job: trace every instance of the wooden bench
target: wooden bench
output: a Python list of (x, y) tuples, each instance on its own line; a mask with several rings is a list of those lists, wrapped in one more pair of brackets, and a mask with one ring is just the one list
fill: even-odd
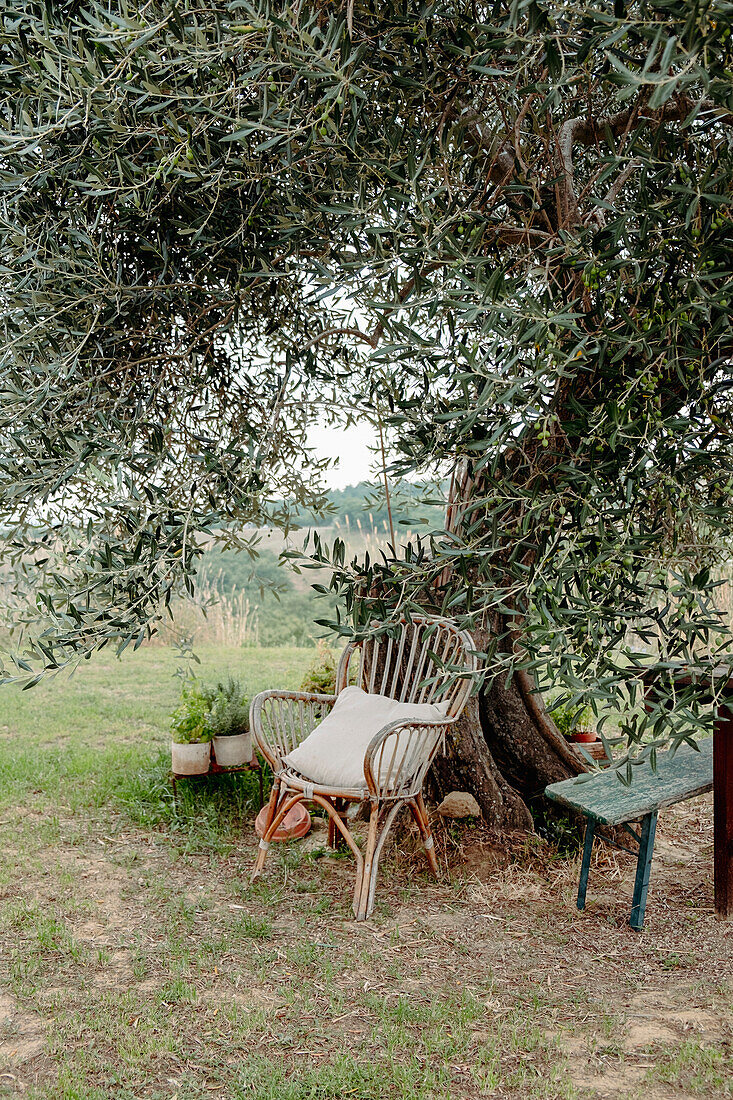
[[(587, 818), (577, 901), (578, 910), (584, 910), (593, 843), (598, 825), (622, 826), (636, 841), (637, 867), (630, 919), (630, 926), (638, 931), (643, 926), (658, 812), (662, 808), (712, 790), (713, 781), (713, 742), (711, 738), (700, 742), (699, 752), (687, 745), (681, 746), (673, 757), (670, 753), (659, 753), (655, 772), (647, 762), (635, 767), (631, 786), (624, 786), (613, 771), (602, 772), (583, 782), (572, 779), (549, 785), (545, 792), (547, 796), (573, 810), (581, 812)], [(622, 850), (632, 851), (614, 841), (604, 838)], [(630, 822), (640, 822), (639, 832), (630, 827)]]

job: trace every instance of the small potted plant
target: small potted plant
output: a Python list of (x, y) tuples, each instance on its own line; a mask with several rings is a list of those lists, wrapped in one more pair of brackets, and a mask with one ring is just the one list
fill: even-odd
[(191, 775), (206, 774), (210, 769), (212, 730), (209, 719), (210, 709), (207, 700), (201, 691), (191, 685), (183, 688), (181, 703), (171, 717), (172, 748), (172, 772), (177, 775)]
[(575, 714), (573, 727), (571, 731), (570, 739), (572, 743), (579, 744), (594, 744), (600, 740), (594, 727), (595, 717), (590, 707), (586, 706), (580, 712)]
[(593, 713), (590, 707), (579, 708), (572, 708), (566, 705), (558, 705), (550, 711), (551, 716), (558, 729), (569, 742), (576, 744), (592, 744), (599, 740), (596, 731), (592, 728), (593, 718)]
[(212, 729), (214, 753), (217, 764), (222, 767), (237, 767), (248, 763), (252, 758), (252, 746), (249, 728), (249, 700), (239, 681), (229, 677), (226, 683), (219, 682), (212, 688), (206, 689), (203, 693), (209, 708), (209, 724)]

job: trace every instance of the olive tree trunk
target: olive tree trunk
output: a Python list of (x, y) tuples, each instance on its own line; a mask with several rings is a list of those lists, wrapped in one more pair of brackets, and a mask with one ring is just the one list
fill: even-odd
[(582, 764), (555, 728), (528, 676), (518, 671), (508, 684), (497, 680), (471, 698), (447, 745), (446, 755), (437, 757), (428, 776), (433, 797), (442, 798), (452, 790), (469, 791), (476, 798), (486, 823), (498, 829), (531, 829), (533, 821), (529, 807), (531, 800), (540, 799), (546, 785), (573, 776), (584, 770)]

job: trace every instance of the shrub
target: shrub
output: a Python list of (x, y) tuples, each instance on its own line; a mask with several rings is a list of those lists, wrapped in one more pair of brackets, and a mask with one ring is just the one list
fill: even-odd
[(317, 652), (301, 684), (301, 691), (319, 694), (334, 694), (336, 682), (336, 664), (334, 652), (329, 648), (325, 638), (317, 641)]
[(232, 736), (249, 731), (249, 699), (239, 682), (230, 676), (226, 682), (220, 681), (211, 686), (202, 686), (195, 683), (187, 684), (182, 691), (180, 704), (171, 717), (171, 733), (174, 742), (184, 744), (210, 741), (214, 737)]

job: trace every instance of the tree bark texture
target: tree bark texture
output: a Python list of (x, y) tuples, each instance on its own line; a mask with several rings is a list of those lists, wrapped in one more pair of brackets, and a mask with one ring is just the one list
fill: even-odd
[(547, 784), (568, 778), (584, 770), (582, 763), (569, 748), (546, 714), (539, 694), (530, 692), (523, 673), (516, 673), (508, 684), (499, 678), (472, 697), (456, 727), (456, 732), (448, 741), (446, 755), (436, 758), (429, 777), (433, 795), (442, 798), (452, 790), (466, 790), (473, 794), (480, 806), (485, 823), (498, 829), (532, 829), (532, 820), (529, 805), (533, 800), (540, 799)]
[[(489, 677), (483, 687), (469, 702), (452, 738), (448, 739), (446, 756), (436, 758), (428, 778), (433, 795), (443, 797), (452, 790), (466, 790), (473, 794), (480, 805), (485, 822), (498, 829), (531, 829), (533, 821), (529, 806), (534, 800), (541, 800), (546, 786), (587, 770), (556, 728), (530, 675), (519, 669), (508, 678), (504, 676)], [(476, 485), (466, 465), (455, 472), (451, 485), (446, 520), (446, 530), (460, 530), (465, 508)], [(498, 615), (491, 626), (473, 633), (477, 652), (489, 652), (489, 629), (509, 647), (522, 641)]]

